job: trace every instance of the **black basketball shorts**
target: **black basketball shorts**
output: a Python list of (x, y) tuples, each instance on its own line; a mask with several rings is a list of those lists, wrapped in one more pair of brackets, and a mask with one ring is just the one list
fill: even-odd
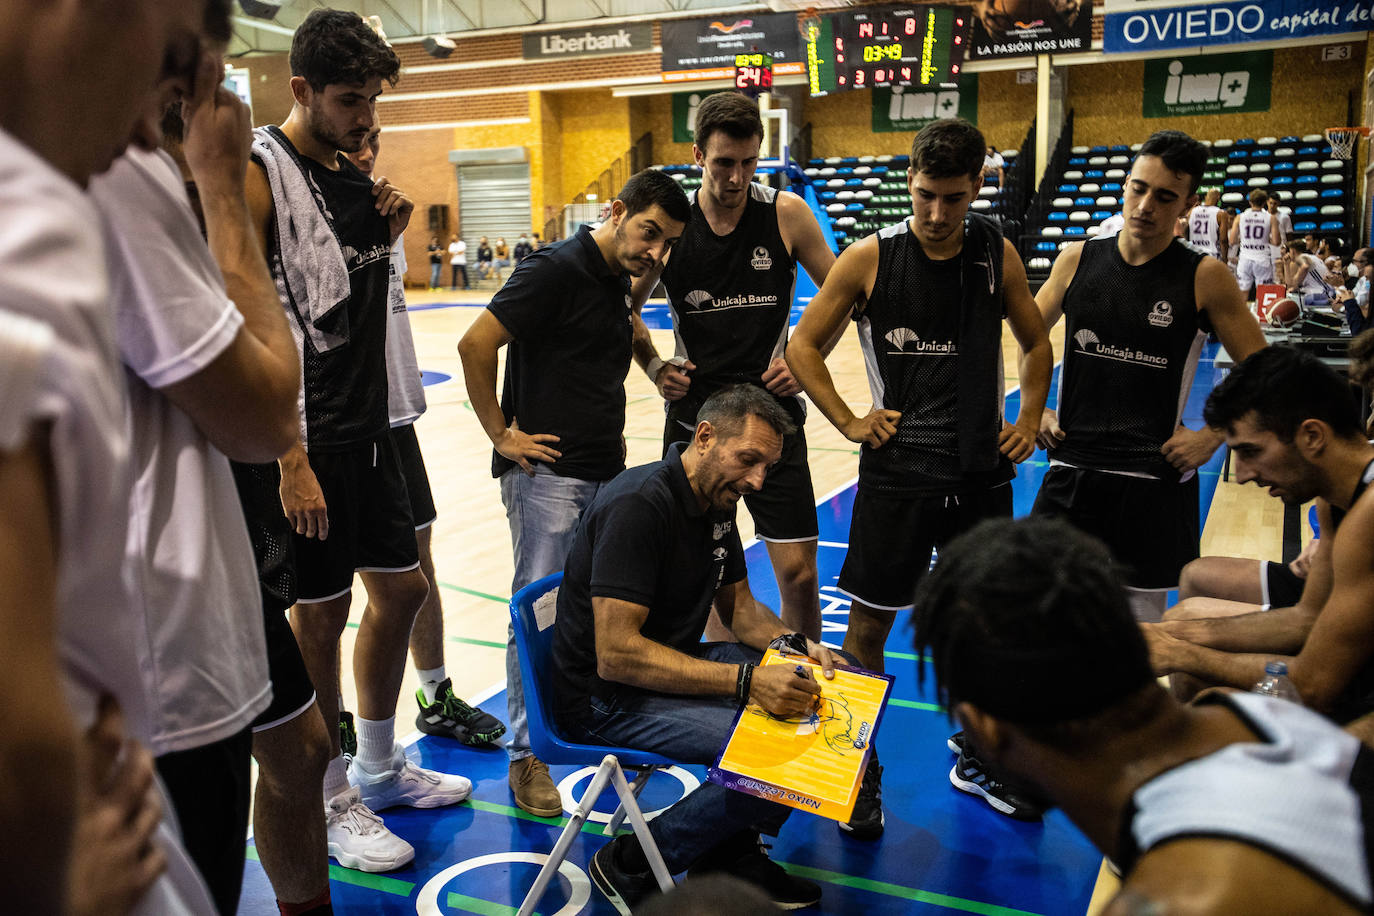
[(431, 526), (438, 517), (427, 472), (413, 422), (391, 428), (391, 435), (397, 447), (401, 468), (405, 481), (415, 529), (419, 530)]

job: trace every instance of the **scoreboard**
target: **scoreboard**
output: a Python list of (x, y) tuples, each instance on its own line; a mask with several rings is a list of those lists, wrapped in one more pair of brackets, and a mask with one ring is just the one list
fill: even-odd
[(967, 47), (971, 22), (969, 8), (920, 5), (916, 6), (864, 7), (807, 21), (805, 36), (808, 80), (812, 96), (853, 89), (899, 86), (933, 87), (957, 81)]

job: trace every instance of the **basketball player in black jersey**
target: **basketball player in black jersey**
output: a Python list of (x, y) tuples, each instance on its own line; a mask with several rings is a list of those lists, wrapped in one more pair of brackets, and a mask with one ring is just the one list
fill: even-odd
[[(711, 394), (732, 383), (749, 383), (767, 389), (789, 412), (798, 431), (787, 439), (780, 464), (770, 472), (767, 487), (744, 498), (767, 547), (781, 595), (780, 618), (790, 627), (818, 641), (821, 627), (816, 558), (818, 527), (804, 431), (804, 410), (796, 396), (801, 391), (783, 359), (798, 262), (820, 287), (835, 259), (810, 208), (800, 197), (752, 182), (764, 133), (757, 105), (741, 93), (725, 92), (709, 96), (699, 106), (695, 123), (694, 159), (702, 171), (702, 186), (691, 195), (693, 215), (685, 232), (662, 266), (635, 280), (632, 293), (635, 304), (635, 357), (668, 403), (663, 447), (692, 440), (698, 409)], [(678, 344), (678, 364), (661, 359), (638, 313), (661, 278), (668, 293)], [(707, 632), (707, 639), (732, 639), (713, 613)]]
[(1374, 550), (1374, 491), (1367, 486), (1374, 477), (1374, 451), (1359, 425), (1358, 408), (1348, 382), (1310, 354), (1283, 346), (1264, 349), (1237, 366), (1209, 397), (1204, 417), (1231, 448), (1237, 482), (1253, 481), (1294, 506), (1315, 499), (1322, 534), (1300, 599), (1295, 606), (1215, 618), (1168, 620), (1145, 628), (1156, 673), (1191, 676), (1175, 679), (1181, 693), (1190, 694), (1196, 687), (1217, 684), (1248, 688), (1264, 677), (1265, 662), (1284, 659), (1304, 704), (1345, 723), (1374, 710)]
[[(259, 129), (247, 182), (250, 206), (302, 355), (303, 403), (300, 439), (280, 461), (282, 507), (295, 528), (298, 594), (291, 618), (331, 738), (332, 754), (323, 782), (329, 852), (345, 866), (383, 872), (408, 863), (415, 851), (368, 810), (399, 804), (431, 808), (464, 800), (472, 788), (467, 779), (424, 770), (407, 760), (394, 739), (394, 717), (414, 617), (428, 590), (419, 562), (408, 496), (395, 445), (390, 437), (385, 353), (390, 249), (407, 224), (414, 204), (384, 177), (373, 182), (342, 155), (359, 149), (372, 127), (383, 80), (394, 84), (400, 69), (395, 53), (356, 13), (317, 8), (298, 27), (291, 49), (293, 109), (282, 126)], [(338, 643), (348, 618), (354, 572), (361, 572), (370, 603), (359, 630), (353, 661), (358, 700), (358, 752), (349, 766), (341, 757), (338, 728)], [(347, 288), (342, 301), (311, 301), (321, 293), (287, 260), (314, 258), (319, 272), (328, 271), (330, 259), (317, 249), (319, 234), (299, 241), (285, 235), (278, 207), (291, 207), (295, 219), (326, 218), (329, 235), (337, 239)], [(268, 155), (276, 162), (277, 181), (270, 181)], [(293, 196), (292, 183), (309, 189)]]
[(1181, 567), (1198, 556), (1198, 496), (1196, 471), (1222, 443), (1220, 434), (1209, 429), (1190, 430), (1180, 422), (1206, 332), (1212, 329), (1238, 361), (1265, 345), (1262, 333), (1225, 265), (1175, 239), (1174, 226), (1195, 195), (1206, 164), (1207, 148), (1179, 131), (1160, 131), (1148, 138), (1136, 158), (1122, 196), (1125, 225), (1119, 236), (1071, 245), (1060, 254), (1036, 299), (1047, 329), (1064, 316), (1067, 320), (1058, 409), (1045, 411), (1039, 441), (1051, 459), (1033, 510), (1037, 514), (1059, 515), (1104, 541), (1123, 564), (1138, 617), (1159, 621), (1168, 590), (1176, 587)]
[[(1052, 352), (1016, 250), (994, 221), (967, 211), (982, 184), (983, 135), (965, 120), (945, 119), (925, 127), (913, 140), (908, 183), (914, 217), (857, 242), (844, 252), (796, 328), (787, 355), (794, 374), (819, 409), (851, 441), (863, 444), (848, 550), (838, 587), (853, 599), (843, 648), (873, 670), (884, 670), (883, 648), (897, 612), (910, 608), (917, 582), (929, 567), (933, 550), (986, 517), (1011, 516), (1013, 464), (1030, 457), (1051, 378)], [(858, 417), (838, 394), (824, 362), (823, 348), (851, 317), (858, 322), (874, 399), (868, 415)], [(1020, 347), (1021, 408), (1015, 425), (1004, 421), (1001, 322), (1005, 318)]]

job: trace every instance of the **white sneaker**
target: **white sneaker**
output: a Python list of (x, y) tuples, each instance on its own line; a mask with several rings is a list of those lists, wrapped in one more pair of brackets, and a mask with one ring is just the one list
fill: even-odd
[(416, 851), (409, 843), (392, 833), (378, 816), (363, 802), (358, 788), (352, 788), (328, 801), (325, 808), (328, 846), (328, 854), (336, 859), (342, 866), (367, 872), (385, 872), (400, 868), (413, 860)]
[(387, 770), (373, 773), (366, 769), (360, 756), (354, 759), (349, 769), (349, 781), (360, 790), (362, 799), (370, 809), (379, 810), (397, 806), (408, 806), (418, 808), (431, 808), (456, 804), (468, 798), (472, 788), (471, 782), (464, 777), (436, 772), (421, 767), (408, 760), (401, 745), (396, 743), (393, 748), (392, 762)]

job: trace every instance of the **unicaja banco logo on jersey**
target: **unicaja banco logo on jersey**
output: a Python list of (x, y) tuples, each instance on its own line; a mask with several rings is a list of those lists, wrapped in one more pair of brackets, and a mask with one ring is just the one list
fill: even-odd
[(1151, 325), (1161, 328), (1166, 328), (1170, 326), (1173, 320), (1171, 304), (1167, 301), (1162, 300), (1155, 303), (1147, 319)]
[(929, 356), (952, 356), (958, 353), (957, 344), (952, 341), (934, 341), (922, 340), (912, 329), (900, 327), (887, 332), (884, 337), (895, 349), (888, 350), (888, 355)]
[(768, 251), (765, 247), (759, 246), (754, 249), (753, 256), (750, 263), (753, 268), (757, 270), (766, 270), (770, 269), (773, 263)]
[(1113, 360), (1151, 368), (1168, 368), (1168, 357), (1151, 354), (1135, 349), (1103, 343), (1094, 331), (1084, 328), (1076, 332), (1072, 337), (1082, 354), (1086, 356)]
[(774, 306), (779, 302), (776, 295), (743, 294), (716, 298), (710, 293), (704, 290), (697, 289), (690, 292), (683, 298), (687, 311), (697, 312), (716, 311), (737, 308), (756, 308)]

